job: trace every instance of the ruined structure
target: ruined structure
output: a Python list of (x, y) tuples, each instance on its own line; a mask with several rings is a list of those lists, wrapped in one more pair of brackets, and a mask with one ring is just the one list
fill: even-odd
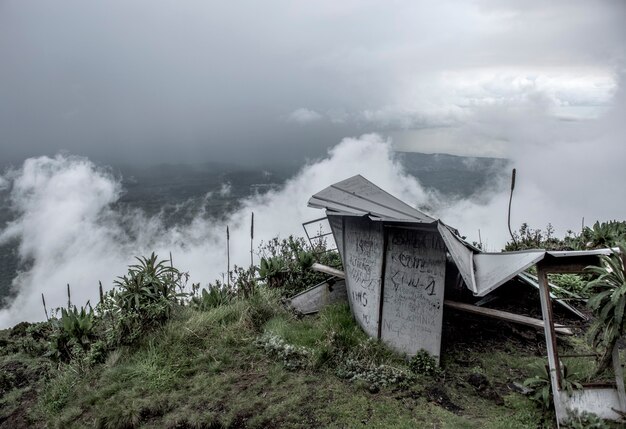
[[(324, 209), (343, 262), (344, 272), (335, 272), (335, 277), (345, 277), (345, 290), (335, 291), (333, 296), (346, 296), (355, 319), (367, 334), (384, 342), (397, 351), (411, 356), (423, 349), (439, 360), (440, 353), (444, 305), (543, 329), (546, 337), (550, 370), (558, 420), (562, 421), (572, 410), (593, 412), (605, 418), (616, 418), (626, 410), (626, 399), (619, 360), (615, 362), (616, 384), (601, 390), (583, 389), (570, 396), (561, 391), (561, 371), (556, 344), (556, 333), (572, 334), (569, 330), (554, 323), (552, 315), (552, 300), (576, 313), (581, 314), (566, 303), (551, 296), (546, 274), (550, 270), (560, 272), (574, 271), (595, 262), (599, 254), (610, 254), (611, 249), (588, 251), (554, 251), (536, 250), (516, 252), (486, 253), (464, 241), (455, 229), (397, 199), (358, 174), (328, 187), (310, 197), (309, 206)], [(454, 288), (467, 288), (475, 297), (484, 297), (514, 277), (538, 289), (541, 300), (543, 320), (452, 301), (446, 298), (446, 292)], [(306, 302), (311, 309), (330, 299), (323, 286), (301, 294), (295, 301)], [(534, 279), (523, 271), (537, 263), (539, 276)]]

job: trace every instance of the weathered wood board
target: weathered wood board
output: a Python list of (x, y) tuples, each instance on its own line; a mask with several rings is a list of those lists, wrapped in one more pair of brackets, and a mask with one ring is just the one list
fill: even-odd
[(387, 242), (382, 316), (381, 339), (399, 352), (412, 356), (422, 349), (426, 350), (438, 360), (440, 355), (445, 278), (446, 249), (440, 234), (436, 231), (391, 228), (387, 230)]
[(346, 283), (348, 298), (352, 313), (359, 324), (366, 333), (372, 337), (376, 338), (378, 334), (378, 328), (380, 293), (380, 285), (382, 274), (383, 242), (383, 230), (381, 222), (373, 222), (366, 218), (346, 217), (344, 221), (343, 239), (341, 241), (343, 245), (343, 250), (342, 254), (346, 276)]
[(324, 306), (338, 302), (345, 302), (347, 299), (346, 285), (344, 280), (338, 280), (331, 283), (324, 282), (298, 294), (292, 298), (290, 302), (291, 306), (303, 314), (312, 314), (320, 311)]

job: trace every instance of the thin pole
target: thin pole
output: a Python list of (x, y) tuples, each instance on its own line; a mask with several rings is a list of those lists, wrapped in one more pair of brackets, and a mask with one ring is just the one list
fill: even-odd
[(67, 287), (68, 305), (68, 310), (70, 310), (71, 306), (71, 299), (70, 286), (68, 282)]
[(227, 284), (229, 288), (230, 286), (230, 258), (229, 241), (230, 237), (229, 236), (229, 227), (228, 224), (226, 228), (227, 248)]
[(511, 210), (512, 198), (515, 185), (516, 171), (515, 167), (514, 169), (513, 167), (512, 174), (511, 187), (509, 204), (508, 207), (508, 226), (509, 232), (516, 247), (517, 247), (517, 243), (511, 229)]
[(42, 296), (42, 300), (45, 313), (46, 317), (46, 320), (49, 320), (49, 318), (46, 306), (45, 298), (43, 293), (40, 295)]
[(173, 260), (171, 250), (169, 253), (170, 261), (170, 265), (172, 269), (173, 267)]
[(251, 241), (250, 248), (251, 266), (251, 270), (254, 266), (253, 259), (253, 249), (254, 229), (254, 214), (252, 211), (251, 222)]

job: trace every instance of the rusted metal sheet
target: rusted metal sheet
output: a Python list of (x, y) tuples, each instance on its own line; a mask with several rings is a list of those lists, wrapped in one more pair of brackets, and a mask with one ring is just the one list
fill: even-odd
[(423, 213), (391, 195), (360, 175), (357, 175), (332, 185), (313, 195), (309, 201), (309, 206), (319, 208), (358, 215), (369, 214), (388, 219), (428, 223), (433, 223), (435, 219)]
[(438, 225), (438, 229), (446, 245), (447, 249), (456, 265), (465, 283), (467, 288), (471, 290), (476, 295), (478, 292), (474, 275), (473, 264), (473, 260), (474, 252), (464, 244), (464, 242), (451, 231), (449, 227), (439, 221)]
[(347, 301), (347, 294), (345, 281), (341, 280), (335, 281), (326, 281), (315, 286), (291, 298), (290, 303), (292, 307), (303, 314), (312, 314), (320, 311), (324, 306), (335, 303)]
[(545, 255), (545, 251), (541, 250), (535, 251), (510, 252), (500, 253), (485, 253), (475, 254), (473, 258), (475, 270), (476, 288), (475, 296), (483, 296), (492, 291), (521, 272), (543, 259)]

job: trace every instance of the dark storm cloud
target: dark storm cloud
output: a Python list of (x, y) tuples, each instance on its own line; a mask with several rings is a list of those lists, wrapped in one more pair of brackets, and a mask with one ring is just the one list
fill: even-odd
[[(421, 2), (325, 1), (321, 2), (119, 1), (68, 1), (43, 2), (11, 0), (0, 2), (0, 157), (6, 162), (62, 150), (110, 162), (133, 162), (218, 160), (267, 161), (317, 156), (343, 136), (372, 131), (392, 133), (423, 129), (443, 130), (442, 141), (451, 140), (444, 130), (471, 122), (476, 107), (518, 105), (539, 94), (555, 106), (610, 106), (616, 85), (615, 74), (624, 63), (624, 2), (523, 2)], [(420, 149), (420, 139), (411, 138), (404, 146)], [(480, 152), (494, 142), (475, 147)]]

